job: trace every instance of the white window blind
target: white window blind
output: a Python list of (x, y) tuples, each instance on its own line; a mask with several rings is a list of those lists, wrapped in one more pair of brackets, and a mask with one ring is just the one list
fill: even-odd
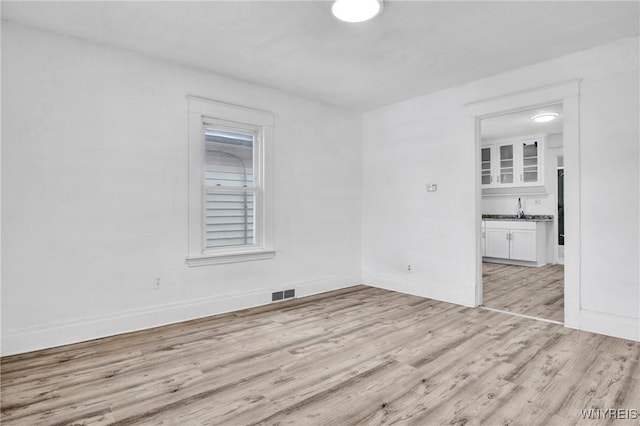
[(204, 172), (203, 180), (204, 184), (205, 248), (209, 249), (221, 247), (254, 245), (254, 225), (256, 194), (257, 188), (254, 181), (254, 155), (257, 133), (247, 129), (238, 129), (204, 125), (205, 153)]

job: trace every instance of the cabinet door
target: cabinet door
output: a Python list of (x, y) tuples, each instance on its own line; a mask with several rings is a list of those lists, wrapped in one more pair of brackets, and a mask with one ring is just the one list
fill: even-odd
[(486, 256), (489, 257), (509, 259), (509, 231), (505, 229), (494, 229), (488, 228), (485, 230), (486, 246)]
[(532, 261), (536, 261), (537, 246), (536, 245), (536, 231), (532, 230), (510, 230), (510, 258), (514, 260)]
[(507, 144), (503, 145), (498, 145), (498, 180), (497, 185), (503, 186), (504, 185), (513, 185), (515, 181), (515, 167), (514, 144)]
[(522, 143), (521, 169), (519, 179), (523, 184), (534, 184), (540, 181), (541, 173), (540, 166), (541, 160), (540, 162), (541, 145), (539, 141), (527, 141)]
[(493, 179), (492, 162), (496, 160), (494, 160), (494, 150), (493, 146), (487, 146), (481, 148), (481, 183), (482, 187), (488, 187), (493, 186)]

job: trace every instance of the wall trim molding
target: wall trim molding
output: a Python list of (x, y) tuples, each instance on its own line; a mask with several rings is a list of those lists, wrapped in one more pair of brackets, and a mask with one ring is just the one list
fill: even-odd
[(468, 114), (481, 118), (493, 116), (497, 112), (513, 112), (530, 109), (528, 105), (547, 104), (553, 104), (563, 101), (566, 97), (578, 96), (582, 79), (571, 79), (537, 87), (530, 87), (519, 91), (503, 94), (493, 97), (478, 100), (467, 103), (464, 107)]
[(194, 256), (187, 256), (185, 261), (188, 267), (193, 267), (230, 263), (234, 263), (255, 260), (264, 260), (273, 258), (276, 254), (275, 250), (267, 250), (262, 249), (258, 250), (237, 252), (229, 252), (217, 254)]
[(569, 327), (581, 330), (640, 342), (640, 318), (626, 317), (582, 309), (580, 310), (580, 327)]
[(272, 292), (295, 287), (297, 297), (302, 297), (361, 284), (360, 274), (348, 274), (350, 275), (329, 276), (311, 280), (292, 282), (275, 287), (263, 288), (258, 290), (223, 296), (206, 297), (168, 304), (157, 305), (144, 308), (117, 312), (111, 314), (84, 318), (52, 324), (34, 326), (16, 330), (10, 330), (2, 335), (2, 356), (12, 355), (92, 340), (129, 332), (138, 331), (181, 322), (230, 312), (253, 307), (270, 304)]

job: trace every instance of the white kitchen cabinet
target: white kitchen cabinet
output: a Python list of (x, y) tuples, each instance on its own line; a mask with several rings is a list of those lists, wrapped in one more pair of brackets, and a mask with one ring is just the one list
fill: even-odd
[(546, 228), (548, 222), (538, 221), (499, 221), (489, 220), (485, 222), (484, 232), (486, 247), (484, 253), (484, 257), (519, 264), (532, 264), (527, 262), (534, 262), (536, 267), (546, 264)]
[(482, 255), (483, 257), (486, 256), (486, 230), (485, 232), (486, 221), (482, 221), (481, 228), (481, 245)]
[(543, 177), (543, 156), (544, 138), (533, 139), (525, 140), (520, 141), (519, 146), (520, 154), (519, 163), (519, 182), (523, 185), (540, 185), (544, 184)]
[(534, 137), (526, 137), (503, 139), (481, 146), (481, 187), (486, 188), (506, 188), (536, 186), (544, 186), (544, 165), (545, 135)]
[(485, 229), (486, 235), (486, 252), (485, 256), (489, 257), (509, 259), (510, 257), (510, 252), (509, 229), (491, 228), (490, 226)]
[(498, 173), (496, 181), (496, 186), (510, 186), (514, 185), (516, 172), (515, 168), (516, 164), (515, 152), (518, 145), (514, 143), (509, 143), (505, 144), (497, 144), (498, 162)]
[(494, 187), (495, 164), (495, 145), (490, 145), (481, 147), (481, 187)]
[(510, 242), (510, 259), (526, 261), (537, 261), (537, 234), (536, 230), (528, 230), (512, 229), (509, 236)]

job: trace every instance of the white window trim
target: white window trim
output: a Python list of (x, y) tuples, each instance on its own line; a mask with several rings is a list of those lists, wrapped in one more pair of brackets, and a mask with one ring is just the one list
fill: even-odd
[[(188, 159), (188, 254), (185, 262), (190, 267), (239, 262), (272, 258), (276, 254), (274, 246), (273, 187), (273, 138), (275, 117), (272, 113), (192, 96), (188, 96), (189, 114)], [(204, 220), (203, 197), (204, 187), (202, 182), (204, 159), (203, 125), (221, 123), (237, 123), (241, 126), (257, 129), (259, 136), (257, 155), (254, 161), (260, 162), (257, 179), (261, 190), (256, 192), (262, 199), (256, 215), (255, 243), (252, 247), (242, 246), (206, 249), (204, 243)]]

